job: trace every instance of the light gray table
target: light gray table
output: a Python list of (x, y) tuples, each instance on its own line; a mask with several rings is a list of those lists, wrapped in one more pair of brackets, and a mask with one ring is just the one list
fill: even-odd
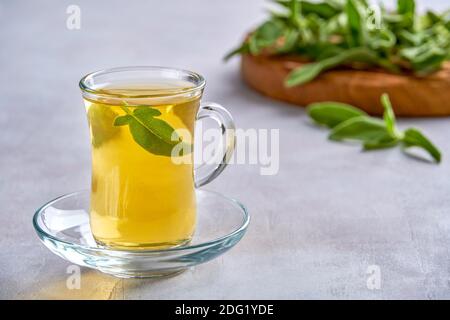
[[(267, 99), (247, 88), (239, 79), (237, 59), (225, 65), (221, 59), (225, 52), (237, 44), (244, 32), (264, 18), (265, 1), (172, 1), (59, 1), (13, 1), (0, 3), (0, 102), (0, 298), (105, 298), (116, 299), (291, 298), (419, 298), (450, 298), (450, 119), (422, 119), (400, 120), (400, 127), (419, 126), (444, 150), (444, 161), (440, 166), (406, 158), (399, 150), (362, 153), (358, 147), (327, 142), (325, 131), (310, 125), (302, 109)], [(80, 290), (67, 290), (66, 285), (68, 263), (48, 251), (38, 240), (31, 223), (34, 210), (48, 200), (62, 194), (89, 187), (90, 161), (87, 124), (77, 83), (81, 76), (93, 70), (124, 65), (162, 65), (191, 69), (202, 73), (208, 80), (206, 99), (220, 102), (232, 112), (239, 128), (280, 128), (280, 172), (274, 176), (261, 176), (257, 165), (234, 165), (208, 187), (238, 199), (247, 205), (253, 219), (245, 238), (228, 254), (169, 279), (153, 280), (121, 280), (87, 269), (83, 270)], [(81, 7), (81, 30), (66, 29), (66, 7), (75, 3)], [(380, 290), (369, 290), (367, 269), (374, 265), (380, 267), (381, 285)], [(442, 8), (446, 5), (436, 1), (427, 1)]]

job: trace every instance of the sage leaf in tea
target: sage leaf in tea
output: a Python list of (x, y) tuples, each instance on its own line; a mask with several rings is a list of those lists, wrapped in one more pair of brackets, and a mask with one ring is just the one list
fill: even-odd
[[(172, 156), (172, 151), (174, 146), (180, 143), (184, 143), (178, 135), (173, 127), (163, 120), (156, 118), (156, 117), (161, 115), (160, 111), (146, 106), (136, 106), (132, 112), (128, 106), (122, 106), (122, 110), (127, 114), (122, 116), (118, 116), (114, 121), (114, 126), (123, 126), (128, 125), (131, 134), (135, 142), (139, 144), (143, 148), (152, 154), (166, 156)], [(192, 149), (182, 148), (182, 150), (190, 150)]]

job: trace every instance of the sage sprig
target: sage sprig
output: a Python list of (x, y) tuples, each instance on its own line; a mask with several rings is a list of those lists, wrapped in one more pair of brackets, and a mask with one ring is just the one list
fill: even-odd
[(351, 140), (362, 142), (363, 150), (371, 150), (389, 148), (399, 145), (404, 149), (415, 147), (423, 149), (438, 163), (441, 161), (441, 153), (437, 147), (422, 133), (418, 129), (410, 128), (402, 132), (397, 128), (395, 115), (393, 111), (388, 94), (383, 94), (381, 98), (381, 103), (384, 109), (383, 119), (372, 117), (368, 115), (363, 111), (350, 105), (334, 102), (326, 102), (310, 104), (307, 108), (307, 112), (314, 122), (320, 125), (323, 125), (331, 129), (328, 139), (336, 141)]
[(281, 7), (279, 12), (270, 12), (270, 17), (252, 32), (239, 47), (231, 51), (224, 59), (228, 59), (237, 54), (265, 55), (274, 56), (289, 54), (305, 58), (311, 62), (291, 71), (284, 83), (288, 87), (304, 84), (312, 80), (324, 71), (344, 65), (351, 68), (380, 68), (389, 72), (413, 74), (417, 76), (423, 76), (440, 69), (445, 61), (450, 60), (450, 25), (449, 12), (439, 13), (429, 11), (420, 16), (416, 14), (415, 0), (397, 0), (397, 9), (388, 10), (381, 6), (377, 12), (367, 0), (324, 0), (316, 2), (307, 0), (274, 0)]
[[(115, 118), (114, 122), (114, 126), (123, 126), (127, 125), (133, 138), (136, 143), (149, 152), (156, 155), (168, 156), (172, 156), (172, 150), (177, 144), (184, 143), (173, 127), (163, 120), (156, 118), (162, 114), (159, 110), (147, 106), (139, 107), (133, 107), (133, 111), (129, 106), (123, 106), (121, 107), (125, 114)], [(191, 150), (191, 148), (183, 148), (179, 151)]]

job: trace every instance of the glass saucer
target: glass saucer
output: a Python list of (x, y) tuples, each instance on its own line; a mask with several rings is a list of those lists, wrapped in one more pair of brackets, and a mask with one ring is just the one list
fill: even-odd
[(183, 246), (159, 250), (120, 250), (103, 247), (97, 244), (92, 236), (89, 223), (89, 191), (74, 192), (57, 198), (42, 206), (35, 214), (33, 220), (34, 227), (40, 239), (51, 251), (69, 262), (83, 266), (93, 268), (105, 273), (120, 277), (156, 277), (176, 274), (188, 268), (208, 261), (224, 253), (235, 245), (243, 236), (248, 226), (250, 218), (245, 207), (238, 202), (215, 192), (196, 189), (198, 218), (196, 232), (190, 244)]

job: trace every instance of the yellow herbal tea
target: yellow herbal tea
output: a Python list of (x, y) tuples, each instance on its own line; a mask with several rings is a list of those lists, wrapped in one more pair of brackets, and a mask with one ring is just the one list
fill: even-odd
[[(103, 97), (110, 95), (129, 97), (151, 94), (153, 98), (148, 100), (139, 99), (139, 105), (133, 103), (133, 99), (124, 98), (120, 104), (115, 100), (104, 98), (93, 100), (84, 98), (89, 122), (92, 146), (92, 185), (90, 215), (91, 230), (97, 242), (107, 246), (118, 248), (156, 249), (169, 247), (187, 243), (193, 235), (196, 221), (196, 205), (192, 158), (182, 164), (175, 164), (170, 157), (171, 143), (163, 139), (180, 129), (188, 129), (193, 137), (195, 117), (199, 106), (199, 97), (177, 97), (172, 94), (190, 84), (176, 83), (137, 87), (133, 85), (116, 87), (104, 87), (97, 93), (104, 93)], [(169, 99), (163, 98), (167, 91), (173, 96)], [(194, 157), (192, 152), (182, 157)], [(194, 143), (183, 139), (183, 143)], [(158, 100), (159, 94), (162, 98)]]

